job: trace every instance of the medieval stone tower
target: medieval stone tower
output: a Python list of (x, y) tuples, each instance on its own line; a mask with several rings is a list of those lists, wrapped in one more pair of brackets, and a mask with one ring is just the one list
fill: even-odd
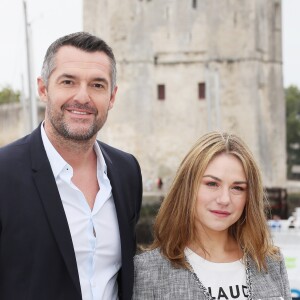
[(136, 155), (141, 164), (146, 191), (153, 189), (156, 178), (161, 177), (167, 186), (187, 151), (202, 134), (212, 130), (224, 130), (238, 134), (247, 142), (261, 166), (266, 187), (285, 187), (286, 177), (285, 126), (285, 109), (282, 72), (281, 21), (281, 0), (105, 0), (84, 0), (84, 29), (101, 37), (113, 48), (117, 61), (119, 89), (115, 106), (109, 113), (108, 121), (100, 135), (102, 140)]

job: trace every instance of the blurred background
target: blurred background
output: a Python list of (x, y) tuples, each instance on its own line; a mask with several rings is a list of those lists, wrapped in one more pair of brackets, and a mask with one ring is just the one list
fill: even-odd
[(143, 244), (150, 242), (152, 237), (151, 224), (179, 164), (188, 150), (202, 134), (212, 130), (228, 131), (240, 135), (249, 145), (261, 167), (266, 190), (268, 194), (272, 209), (269, 220), (276, 243), (283, 248), (295, 298), (300, 296), (300, 149), (300, 37), (299, 0), (121, 0), (0, 0), (0, 33), (1, 39), (0, 62), (0, 147), (30, 132), (43, 119), (44, 107), (37, 97), (36, 84), (46, 50), (55, 39), (69, 33), (84, 30), (100, 36), (113, 48), (117, 62), (119, 86), (116, 105), (110, 113), (107, 123), (99, 135), (99, 139), (134, 154), (141, 164), (144, 184), (143, 208), (138, 229), (138, 241)]

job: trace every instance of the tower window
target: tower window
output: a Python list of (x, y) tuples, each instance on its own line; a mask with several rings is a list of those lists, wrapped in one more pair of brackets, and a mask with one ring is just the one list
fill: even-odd
[(205, 83), (203, 82), (199, 83), (198, 84), (198, 99), (205, 99)]
[(158, 100), (165, 100), (165, 86), (164, 84), (161, 84), (157, 85)]
[(192, 6), (195, 10), (197, 7), (197, 0), (192, 0)]

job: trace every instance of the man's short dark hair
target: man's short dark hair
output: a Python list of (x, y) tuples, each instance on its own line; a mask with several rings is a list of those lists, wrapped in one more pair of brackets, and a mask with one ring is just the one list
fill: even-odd
[(85, 32), (77, 32), (62, 37), (58, 39), (51, 44), (47, 50), (42, 67), (41, 76), (46, 86), (48, 85), (48, 81), (51, 74), (55, 68), (55, 56), (59, 49), (64, 46), (72, 46), (78, 49), (88, 52), (104, 52), (108, 56), (110, 60), (111, 70), (111, 90), (113, 90), (116, 84), (116, 63), (114, 55), (112, 49), (107, 45), (105, 41), (89, 33)]

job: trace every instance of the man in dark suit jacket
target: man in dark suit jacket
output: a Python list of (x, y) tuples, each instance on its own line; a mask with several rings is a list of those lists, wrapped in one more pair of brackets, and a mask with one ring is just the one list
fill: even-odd
[(139, 216), (142, 194), (142, 182), (139, 164), (133, 156), (96, 140), (96, 135), (105, 123), (109, 109), (113, 106), (117, 89), (116, 84), (116, 64), (111, 48), (102, 40), (83, 31), (62, 37), (53, 43), (46, 53), (41, 76), (38, 80), (38, 89), (41, 100), (46, 103), (45, 121), (28, 136), (0, 149), (0, 300), (54, 300), (131, 299), (133, 282), (133, 257), (135, 253), (135, 226)]

